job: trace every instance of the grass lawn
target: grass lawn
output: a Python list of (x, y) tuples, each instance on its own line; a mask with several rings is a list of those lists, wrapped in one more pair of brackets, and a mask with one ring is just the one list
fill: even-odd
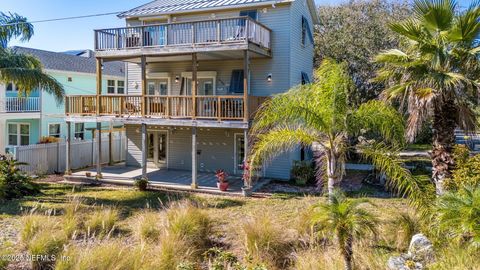
[[(246, 221), (254, 218), (267, 217), (278, 229), (277, 233), (283, 234), (279, 238), (289, 239), (293, 237), (299, 238), (297, 229), (303, 215), (309, 207), (318, 202), (325, 201), (325, 197), (305, 196), (299, 196), (288, 194), (276, 194), (268, 198), (239, 198), (199, 194), (173, 193), (156, 191), (140, 192), (130, 188), (108, 187), (73, 187), (68, 185), (47, 183), (42, 185), (42, 195), (11, 201), (0, 204), (0, 225), (2, 229), (0, 233), (0, 250), (7, 247), (16, 247), (13, 252), (25, 252), (25, 248), (19, 239), (18, 234), (21, 229), (22, 217), (34, 208), (36, 213), (49, 213), (60, 217), (64, 215), (72, 200), (79, 200), (87, 213), (81, 217), (82, 221), (94, 211), (114, 206), (119, 212), (119, 219), (116, 225), (117, 229), (117, 234), (113, 236), (113, 245), (119, 240), (127, 246), (135, 242), (132, 225), (139, 220), (139, 215), (147, 210), (159, 209), (160, 215), (171, 202), (188, 200), (196, 204), (212, 221), (213, 229), (210, 237), (215, 239), (215, 246), (219, 246), (233, 253), (243, 262), (248, 261), (245, 255), (245, 249), (242, 245), (243, 240), (242, 229)], [(388, 235), (390, 221), (400, 213), (408, 210), (407, 200), (398, 198), (365, 198), (357, 197), (353, 200), (368, 200), (364, 207), (374, 213), (381, 222), (379, 231), (381, 234), (356, 247), (356, 258), (364, 266), (358, 269), (383, 269), (389, 256), (398, 253), (392, 240)], [(289, 265), (288, 267), (272, 267), (267, 269), (340, 269), (342, 262), (337, 249), (332, 248), (321, 252), (312, 249), (298, 250), (301, 245), (288, 245), (292, 255), (288, 256), (289, 260), (294, 261), (296, 257), (299, 263), (310, 264), (304, 260), (312, 260), (317, 267), (313, 268)], [(81, 237), (68, 245), (84, 245), (81, 239), (91, 244), (91, 240)], [(105, 239), (98, 242), (105, 246)], [(265, 225), (259, 225), (260, 230)], [(103, 269), (100, 265), (98, 269)]]

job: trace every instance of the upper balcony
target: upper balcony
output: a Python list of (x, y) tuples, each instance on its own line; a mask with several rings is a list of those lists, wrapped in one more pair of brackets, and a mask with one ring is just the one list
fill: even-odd
[(25, 113), (40, 112), (40, 97), (5, 97), (0, 99), (0, 113)]
[(235, 17), (233, 18), (208, 20), (162, 24), (95, 30), (95, 48), (97, 57), (109, 58), (133, 57), (143, 55), (167, 55), (187, 53), (219, 51), (246, 50), (250, 50), (262, 56), (271, 57), (271, 30), (262, 24), (248, 17)]

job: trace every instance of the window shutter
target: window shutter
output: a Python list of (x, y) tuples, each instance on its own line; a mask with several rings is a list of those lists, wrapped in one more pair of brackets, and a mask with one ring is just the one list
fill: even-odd
[(314, 43), (314, 40), (313, 35), (311, 31), (311, 28), (310, 28), (308, 20), (303, 16), (302, 17), (302, 27), (305, 27), (307, 32), (307, 34), (312, 44)]
[(243, 77), (244, 75), (243, 70), (233, 70), (232, 73), (230, 87), (230, 92), (235, 93), (243, 93), (243, 87), (244, 89), (243, 81)]
[(302, 84), (302, 85), (309, 84), (310, 82), (310, 80), (308, 74), (304, 72), (301, 72)]

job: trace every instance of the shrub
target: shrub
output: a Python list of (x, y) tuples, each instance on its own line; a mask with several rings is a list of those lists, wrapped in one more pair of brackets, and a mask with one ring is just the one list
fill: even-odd
[(75, 197), (71, 198), (68, 204), (64, 208), (63, 219), (61, 225), (64, 233), (67, 238), (75, 238), (80, 227), (80, 211), (82, 200), (75, 196)]
[(209, 217), (206, 213), (189, 202), (184, 202), (180, 203), (177, 203), (171, 206), (166, 212), (165, 229), (167, 234), (171, 234), (179, 239), (182, 239), (192, 246), (199, 249), (205, 249), (209, 241), (208, 236), (210, 235), (212, 227), (211, 221)]
[(405, 251), (408, 247), (411, 239), (415, 234), (420, 232), (420, 221), (418, 217), (414, 214), (409, 212), (403, 212), (398, 214), (395, 218), (388, 223), (388, 235), (392, 235), (394, 239), (395, 245), (397, 250), (401, 251)]
[(480, 155), (476, 155), (472, 157), (469, 156), (469, 150), (464, 146), (456, 146), (454, 152), (454, 156), (456, 164), (456, 168), (453, 172), (452, 178), (446, 181), (446, 185), (447, 189), (452, 190), (457, 190), (463, 187), (472, 186), (476, 186), (480, 185)]
[(6, 270), (8, 265), (9, 265), (10, 261), (9, 261), (7, 256), (16, 254), (14, 252), (14, 248), (13, 243), (9, 242), (6, 242), (1, 244), (2, 245), (0, 251), (0, 270)]
[(204, 255), (205, 258), (208, 262), (208, 269), (211, 270), (221, 270), (234, 269), (234, 267), (239, 266), (237, 257), (232, 253), (227, 251), (225, 251), (219, 248), (211, 248), (205, 252)]
[(39, 186), (31, 182), (31, 178), (20, 170), (18, 167), (26, 164), (17, 161), (11, 157), (3, 155), (0, 155), (0, 200), (9, 199), (20, 198), (27, 195), (33, 195), (39, 193)]
[(145, 212), (135, 217), (135, 221), (132, 228), (133, 233), (136, 239), (137, 239), (143, 243), (152, 243), (158, 240), (161, 234), (160, 222), (160, 218), (159, 213), (155, 212)]
[(45, 144), (52, 143), (56, 143), (60, 141), (60, 139), (56, 137), (46, 136), (42, 136), (38, 144)]
[(117, 210), (113, 208), (103, 208), (105, 209), (98, 210), (92, 213), (87, 219), (84, 224), (87, 231), (87, 236), (97, 236), (101, 237), (110, 235), (115, 230), (115, 226), (119, 219), (119, 214)]
[(261, 215), (247, 221), (242, 224), (241, 230), (243, 238), (243, 245), (245, 254), (253, 265), (265, 263), (267, 266), (272, 268), (277, 267), (284, 267), (287, 261), (286, 256), (291, 250), (290, 244), (285, 234), (285, 229), (277, 223), (268, 215)]
[(138, 190), (142, 191), (146, 191), (148, 187), (149, 182), (147, 178), (139, 177), (141, 178), (136, 178), (134, 182), (134, 185)]
[(291, 176), (296, 182), (298, 184), (304, 185), (308, 183), (314, 183), (315, 181), (315, 172), (314, 167), (312, 162), (306, 161), (294, 161), (294, 163), (291, 170)]
[(35, 256), (36, 260), (32, 260), (32, 269), (50, 269), (54, 264), (57, 256), (62, 250), (63, 246), (66, 242), (66, 240), (62, 234), (54, 231), (48, 230), (42, 230), (35, 235), (29, 242), (27, 246), (27, 249), (31, 256)]

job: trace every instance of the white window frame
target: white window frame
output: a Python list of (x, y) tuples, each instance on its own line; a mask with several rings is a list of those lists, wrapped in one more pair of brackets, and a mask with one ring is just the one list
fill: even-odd
[(56, 136), (52, 136), (50, 132), (50, 126), (53, 125), (59, 125), (60, 127), (58, 137), (55, 138), (61, 138), (61, 123), (49, 123), (48, 126), (48, 137), (54, 137)]
[[(197, 73), (197, 79), (212, 79), (213, 81), (213, 94), (211, 95), (216, 95), (216, 84), (217, 72), (215, 71), (200, 71), (198, 72)], [(192, 72), (182, 72), (181, 74), (182, 78), (184, 78), (192, 80), (193, 78)], [(184, 95), (187, 95), (187, 91), (185, 91)]]
[[(8, 122), (10, 123), (6, 123), (7, 129), (7, 145), (11, 147), (16, 146), (21, 146), (21, 135), (22, 137), (21, 130), (21, 125), (27, 125), (29, 129), (28, 136), (29, 141), (27, 145), (30, 145), (31, 131), (31, 125), (30, 123), (18, 122)], [(10, 134), (11, 135), (16, 135), (17, 137), (17, 144), (15, 145), (11, 145), (9, 141)], [(10, 125), (17, 125), (17, 134), (11, 134), (9, 128)]]
[[(152, 72), (146, 74), (147, 84), (148, 86), (148, 81), (151, 80), (167, 80), (167, 92), (166, 96), (171, 95), (171, 78), (169, 73), (165, 72)], [(147, 90), (147, 94), (149, 94), (148, 92), (148, 88)], [(154, 83), (157, 84), (157, 82)]]
[[(18, 93), (19, 91), (17, 86), (12, 82), (11, 83), (7, 83), (5, 86), (5, 92), (16, 92)], [(12, 90), (6, 90), (8, 89), (8, 85), (11, 84), (12, 86)]]
[[(237, 137), (244, 137), (244, 133), (234, 133), (234, 168), (234, 174), (242, 173), (244, 171), (240, 169), (238, 167), (239, 162), (238, 164), (237, 147)], [(245, 141), (245, 138), (244, 139)], [(243, 163), (243, 160), (242, 161)]]
[[(107, 95), (118, 95), (118, 94), (122, 95), (126, 94), (126, 84), (125, 80), (109, 79), (107, 77), (107, 84), (106, 91)], [(119, 81), (123, 81), (124, 83), (123, 89), (123, 93), (118, 93), (118, 83)], [(112, 81), (114, 82), (113, 89), (113, 93), (111, 93), (109, 92), (109, 88), (113, 86), (109, 86), (109, 82), (110, 82)]]
[[(126, 94), (126, 84), (125, 80), (116, 80), (116, 85), (115, 89), (117, 94), (123, 95)], [(118, 88), (119, 90), (119, 82), (122, 81), (123, 83), (123, 93), (119, 93)]]
[[(77, 140), (84, 140), (85, 138), (85, 123), (81, 122), (83, 123), (75, 123), (74, 126), (74, 138)], [(80, 131), (82, 132), (77, 132), (76, 128), (78, 124), (82, 124), (83, 126), (82, 130)], [(77, 138), (76, 135), (79, 134), (82, 133), (83, 135), (83, 139), (81, 138)]]

